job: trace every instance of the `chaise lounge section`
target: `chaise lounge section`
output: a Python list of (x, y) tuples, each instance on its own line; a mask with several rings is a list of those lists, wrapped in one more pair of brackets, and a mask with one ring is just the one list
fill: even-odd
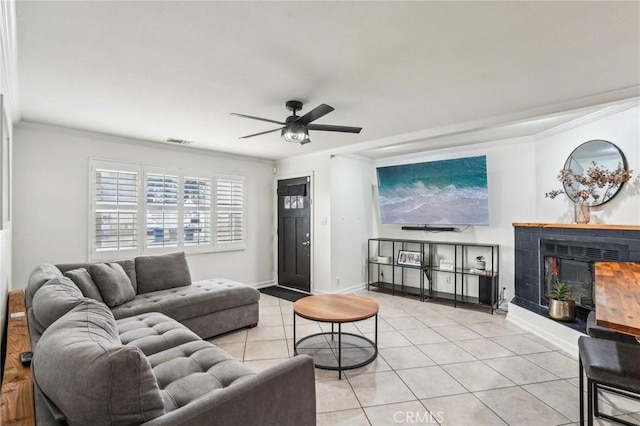
[[(207, 338), (240, 328), (256, 325), (260, 316), (258, 307), (260, 294), (256, 289), (227, 279), (217, 278), (192, 282), (185, 254), (181, 252), (166, 255), (152, 256), (141, 256), (131, 260), (124, 260), (103, 264), (77, 263), (53, 265), (45, 264), (38, 266), (31, 274), (25, 295), (28, 313), (34, 293), (48, 280), (65, 276), (71, 279), (79, 288), (84, 296), (108, 304), (117, 320), (146, 312), (160, 312), (182, 323), (202, 338)], [(113, 272), (115, 265), (120, 265), (129, 281), (118, 281), (118, 272)], [(36, 340), (40, 336), (36, 333)]]

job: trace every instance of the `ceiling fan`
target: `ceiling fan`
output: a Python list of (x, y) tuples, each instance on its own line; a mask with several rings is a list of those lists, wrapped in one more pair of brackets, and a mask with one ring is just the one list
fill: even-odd
[(232, 115), (257, 120), (278, 124), (284, 127), (240, 137), (240, 139), (249, 138), (281, 130), (281, 137), (288, 142), (299, 143), (303, 145), (311, 142), (308, 131), (313, 130), (353, 133), (358, 133), (363, 129), (360, 127), (354, 127), (330, 125), (318, 124), (310, 124), (314, 121), (320, 118), (334, 110), (334, 108), (326, 104), (322, 104), (302, 116), (296, 115), (296, 111), (302, 110), (303, 103), (299, 101), (291, 100), (286, 102), (286, 108), (293, 113), (291, 116), (287, 117), (285, 122), (281, 122), (273, 120), (252, 116), (236, 113), (230, 113)]

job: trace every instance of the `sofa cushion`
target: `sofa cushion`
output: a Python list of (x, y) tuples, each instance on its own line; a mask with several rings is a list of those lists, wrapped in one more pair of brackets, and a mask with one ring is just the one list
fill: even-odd
[(74, 283), (68, 277), (57, 277), (48, 281), (38, 290), (33, 299), (33, 312), (35, 321), (34, 325), (39, 333), (43, 333), (48, 327), (61, 317), (81, 303), (86, 300), (82, 293)]
[(136, 298), (113, 309), (114, 316), (118, 319), (132, 316), (148, 312), (160, 312), (178, 321), (189, 319), (215, 312), (259, 302), (260, 294), (255, 288), (229, 280), (217, 278), (195, 282), (192, 285), (136, 295)]
[(239, 381), (254, 375), (254, 372), (219, 348), (205, 341), (199, 340), (186, 343), (149, 356), (148, 360), (152, 367), (165, 401), (165, 408), (167, 412), (182, 407), (207, 393), (228, 387)]
[(105, 303), (110, 307), (115, 307), (135, 298), (135, 292), (129, 278), (122, 267), (117, 263), (90, 264), (90, 273)]
[[(119, 264), (123, 268), (130, 280), (135, 292), (137, 293), (137, 282), (135, 268), (135, 264), (133, 259), (129, 259), (125, 260), (119, 260), (112, 262)], [(64, 264), (60, 264), (54, 265), (63, 273), (72, 270), (76, 269), (83, 268), (90, 270), (91, 263), (66, 263)]]
[(74, 283), (80, 290), (84, 296), (98, 301), (103, 303), (103, 300), (97, 287), (93, 281), (88, 271), (84, 268), (80, 268), (64, 272), (64, 276), (70, 278)]
[(25, 303), (27, 308), (31, 308), (33, 298), (38, 289), (48, 281), (54, 278), (63, 276), (59, 269), (52, 264), (43, 264), (35, 267), (30, 275), (25, 292)]
[(122, 343), (126, 345), (131, 345), (139, 347), (145, 355), (151, 355), (164, 350), (175, 347), (188, 342), (201, 340), (198, 336), (183, 325), (176, 321), (160, 313), (148, 313), (117, 320), (117, 329)]
[(191, 285), (191, 278), (186, 257), (184, 252), (178, 252), (164, 255), (150, 256), (140, 256), (135, 258), (135, 266), (138, 285), (138, 294), (142, 294), (172, 288)]
[(50, 327), (43, 333), (33, 359), (34, 379), (43, 392), (64, 414), (69, 425), (139, 424), (164, 414), (163, 400), (155, 377), (145, 355), (137, 347), (122, 345), (119, 339), (115, 321), (110, 311), (104, 304), (91, 300), (85, 300)]

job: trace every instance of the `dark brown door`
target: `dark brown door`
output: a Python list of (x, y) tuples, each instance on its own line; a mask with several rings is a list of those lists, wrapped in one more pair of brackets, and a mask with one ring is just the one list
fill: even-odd
[(310, 178), (306, 177), (278, 180), (278, 284), (303, 291), (310, 292), (310, 263), (311, 241), (310, 218)]

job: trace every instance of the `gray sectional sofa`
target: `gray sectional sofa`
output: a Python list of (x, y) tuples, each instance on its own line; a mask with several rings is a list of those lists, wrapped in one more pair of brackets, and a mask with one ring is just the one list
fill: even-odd
[(25, 291), (28, 320), (34, 356), (32, 365), (36, 400), (36, 419), (38, 424), (104, 425), (315, 425), (315, 386), (313, 361), (307, 356), (297, 356), (257, 374), (216, 346), (201, 339), (257, 323), (259, 292), (253, 288), (226, 280), (216, 279), (192, 283), (184, 252), (101, 264), (41, 265), (33, 271)]

